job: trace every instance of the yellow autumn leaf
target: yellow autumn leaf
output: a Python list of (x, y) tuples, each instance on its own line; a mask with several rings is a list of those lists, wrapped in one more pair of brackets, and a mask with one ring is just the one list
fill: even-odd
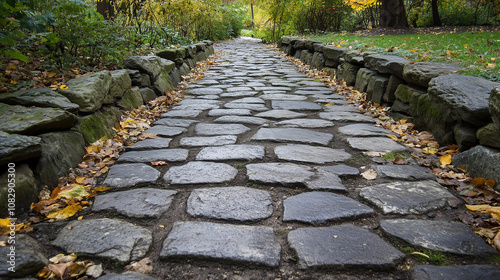
[(440, 161), (441, 165), (446, 165), (444, 166), (451, 164), (452, 160), (452, 156), (448, 154), (441, 156)]
[(81, 205), (77, 204), (73, 204), (68, 206), (61, 210), (56, 210), (49, 213), (46, 217), (48, 219), (55, 219), (56, 221), (61, 220), (67, 219), (67, 218), (71, 217), (77, 213), (82, 209)]
[(47, 74), (48, 78), (52, 78), (58, 74), (55, 72), (50, 72)]
[(58, 197), (70, 198), (75, 197), (84, 197), (89, 195), (89, 194), (83, 186), (76, 186), (69, 190), (63, 191), (61, 191), (58, 195)]
[(425, 154), (434, 154), (438, 152), (438, 149), (437, 149), (433, 147), (426, 147), (422, 149), (422, 152)]
[(60, 85), (60, 89), (68, 89), (68, 86), (63, 84), (64, 85)]
[(418, 50), (416, 49), (413, 49), (409, 50), (409, 52), (418, 52)]
[(487, 204), (475, 205), (469, 205), (465, 204), (466, 208), (472, 211), (483, 211), (487, 210), (491, 206)]
[(331, 103), (326, 103), (327, 106), (335, 104), (333, 103), (329, 102)]
[(400, 139), (398, 139), (398, 137), (394, 135), (388, 134), (385, 135), (395, 141), (400, 141)]
[(106, 191), (110, 189), (110, 187), (100, 186), (93, 189), (93, 190), (97, 192), (99, 192)]

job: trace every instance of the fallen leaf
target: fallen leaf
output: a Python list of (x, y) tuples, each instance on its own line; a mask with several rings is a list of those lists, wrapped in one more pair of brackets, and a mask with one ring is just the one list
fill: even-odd
[(100, 265), (93, 265), (88, 267), (86, 273), (86, 275), (94, 278), (97, 278), (101, 276), (103, 272), (102, 264), (98, 264)]
[(493, 240), (493, 243), (494, 247), (498, 250), (500, 250), (500, 233), (499, 231)]
[(164, 161), (158, 161), (154, 162), (152, 162), (150, 163), (154, 166), (159, 166), (168, 165), (168, 163)]
[(55, 219), (56, 221), (65, 219), (71, 217), (77, 213), (82, 209), (82, 206), (78, 204), (73, 204), (75, 205), (70, 205), (61, 210), (56, 210), (49, 213), (46, 217), (48, 219)]
[(70, 255), (59, 254), (49, 259), (49, 261), (50, 261), (55, 264), (62, 263), (66, 263), (75, 261), (77, 259), (77, 255), (75, 253), (71, 253)]
[(132, 270), (140, 273), (147, 274), (151, 273), (153, 270), (153, 265), (152, 267), (150, 258), (147, 257), (139, 261), (126, 266), (125, 269), (128, 270)]
[(99, 192), (106, 191), (112, 188), (109, 187), (101, 186), (98, 187), (94, 188), (93, 191)]
[(439, 150), (433, 147), (426, 147), (422, 149), (422, 152), (425, 154), (436, 154), (438, 151)]
[(471, 182), (475, 187), (479, 187), (485, 184), (486, 180), (485, 179), (480, 177), (478, 177), (474, 178)]
[(452, 160), (452, 156), (448, 154), (441, 156), (440, 161), (441, 165), (445, 165), (444, 166), (451, 164)]
[(64, 264), (49, 264), (48, 267), (54, 274), (62, 279), (63, 279), (64, 274), (68, 265), (67, 263), (62, 263)]
[(373, 180), (377, 178), (377, 174), (375, 170), (371, 169), (370, 169), (366, 171), (362, 173), (361, 172), (361, 176), (367, 180)]
[(428, 259), (431, 258), (429, 256), (423, 253), (419, 252), (413, 252), (409, 254), (415, 255), (419, 255), (424, 257)]
[(61, 191), (58, 196), (59, 197), (70, 198), (81, 197), (85, 197), (89, 195), (89, 194), (83, 186), (76, 186), (69, 190), (65, 191)]

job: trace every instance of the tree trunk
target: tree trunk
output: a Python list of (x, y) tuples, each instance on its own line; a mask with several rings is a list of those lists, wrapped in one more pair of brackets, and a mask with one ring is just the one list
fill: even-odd
[(251, 2), (250, 5), (251, 5), (251, 9), (252, 23), (252, 28), (256, 27), (255, 26), (254, 17), (254, 13), (253, 2)]
[(380, 27), (399, 28), (407, 28), (409, 27), (406, 16), (403, 0), (382, 0), (381, 12), (380, 21)]
[(108, 20), (110, 19), (114, 19), (115, 13), (114, 7), (112, 1), (113, 0), (104, 0), (102, 1), (98, 1), (97, 4), (97, 12), (103, 15), (104, 19)]
[(431, 5), (432, 9), (433, 23), (434, 26), (442, 26), (442, 25), (439, 14), (438, 9), (438, 0), (432, 0)]

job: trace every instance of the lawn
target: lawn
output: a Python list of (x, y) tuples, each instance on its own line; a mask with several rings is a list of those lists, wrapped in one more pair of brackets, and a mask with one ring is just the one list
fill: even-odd
[(346, 33), (332, 34), (320, 36), (310, 36), (309, 38), (315, 41), (323, 42), (339, 46), (368, 51), (398, 55), (417, 61), (431, 61), (457, 63), (466, 68), (464, 74), (476, 76), (481, 76), (494, 81), (500, 81), (500, 32), (465, 32), (461, 33), (436, 33), (401, 35), (359, 36)]

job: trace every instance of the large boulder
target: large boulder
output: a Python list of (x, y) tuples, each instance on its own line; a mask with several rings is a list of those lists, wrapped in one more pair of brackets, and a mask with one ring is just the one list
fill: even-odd
[(162, 58), (173, 61), (175, 59), (179, 58), (184, 59), (186, 56), (186, 48), (178, 48), (176, 49), (165, 49), (157, 52), (156, 55)]
[[(22, 234), (20, 235), (16, 235), (15, 244), (16, 249), (15, 252), (15, 258), (14, 262), (15, 272), (12, 272), (7, 269), (12, 265), (7, 261), (7, 256), (10, 252), (10, 246), (4, 246), (0, 247), (0, 255), (2, 255), (4, 261), (0, 262), (0, 279), (12, 278), (19, 279), (23, 277), (29, 277), (36, 274), (42, 268), (49, 263), (48, 259), (42, 254), (42, 247), (35, 239), (26, 234)], [(29, 280), (34, 278), (25, 278)]]
[(120, 98), (130, 89), (132, 85), (132, 81), (129, 74), (127, 70), (116, 70), (111, 72), (111, 78), (112, 78), (108, 97), (104, 100), (103, 104), (110, 104), (114, 103), (115, 99)]
[(165, 95), (166, 92), (174, 89), (175, 87), (174, 83), (171, 77), (168, 73), (167, 71), (163, 70), (158, 77), (154, 80), (153, 87), (155, 93), (159, 96)]
[(151, 84), (151, 79), (148, 74), (144, 74), (142, 73), (138, 70), (126, 69), (131, 79), (132, 85), (133, 86), (137, 86), (141, 87), (150, 86)]
[(174, 86), (177, 86), (182, 80), (181, 74), (179, 70), (176, 68), (174, 68), (169, 74), (173, 82)]
[(472, 177), (481, 177), (488, 180), (493, 180), (497, 182), (495, 186), (495, 190), (500, 191), (500, 150), (479, 145), (467, 151), (461, 153), (453, 157), (453, 161), (452, 162), (454, 166), (466, 165), (468, 171)]
[(100, 71), (92, 74), (69, 80), (66, 84), (67, 88), (58, 90), (58, 92), (65, 96), (74, 103), (78, 104), (80, 107), (79, 111), (87, 113), (95, 111), (99, 109), (108, 96), (112, 78), (109, 71)]
[(325, 59), (328, 59), (340, 62), (340, 58), (342, 58), (346, 52), (350, 51), (350, 49), (342, 47), (337, 47), (329, 45), (325, 45), (322, 47), (322, 51), (324, 55)]
[(357, 72), (355, 86), (354, 84), (355, 89), (361, 92), (365, 92), (367, 88), (369, 81), (372, 76), (377, 74), (377, 72), (373, 70), (366, 68), (362, 68)]
[(146, 103), (147, 105), (148, 101), (153, 100), (157, 98), (156, 94), (153, 89), (147, 88), (140, 88), (139, 90), (141, 94), (142, 98), (144, 102), (145, 105)]
[(67, 131), (63, 132), (53, 132), (40, 135), (42, 139), (42, 154), (34, 172), (39, 176), (40, 183), (50, 186), (53, 186), (57, 184), (57, 179), (68, 174), (69, 169), (77, 166), (82, 161), (83, 157), (86, 153), (85, 146), (85, 141), (83, 137), (79, 132), (73, 131)]
[(490, 113), (494, 123), (499, 127), (500, 127), (500, 86), (496, 86), (498, 87), (493, 88), (490, 94), (489, 103), (489, 111)]
[(399, 78), (395, 75), (391, 75), (389, 78), (387, 85), (386, 90), (383, 97), (384, 101), (385, 101), (391, 104), (395, 101), (396, 97), (395, 98), (395, 93), (397, 89), (400, 84), (404, 84), (404, 80)]
[(356, 82), (356, 79), (359, 69), (360, 71), (360, 67), (354, 64), (345, 62), (338, 66), (342, 68), (342, 77), (346, 83), (347, 86), (354, 86)]
[(477, 140), (478, 138), (480, 144), (482, 145), (496, 148), (500, 148), (500, 129), (498, 125), (492, 122), (485, 126), (477, 130)]
[(429, 95), (433, 101), (441, 107), (452, 118), (458, 121), (464, 121), (479, 127), (483, 126), (489, 123), (491, 119), (489, 112), (489, 103), (488, 99), (493, 88), (500, 86), (500, 83), (493, 82), (482, 78), (463, 75), (451, 74), (435, 77), (430, 81), (428, 91)]
[(126, 58), (123, 62), (124, 68), (130, 69), (139, 70), (140, 72), (148, 74), (152, 80), (159, 75), (163, 67), (160, 64), (160, 58), (156, 56), (131, 56)]
[(14, 215), (10, 215), (8, 208), (8, 196), (9, 192), (8, 189), (9, 172), (4, 172), (0, 177), (0, 217), (15, 216), (20, 213), (29, 211), (31, 203), (36, 201), (38, 194), (37, 184), (33, 172), (26, 163), (21, 165), (15, 165), (15, 202), (15, 208)]
[(344, 56), (345, 61), (355, 64), (362, 67), (364, 66), (364, 59), (360, 52), (356, 50), (350, 50), (345, 52), (343, 58)]
[(167, 73), (171, 73), (171, 71), (175, 69), (176, 65), (175, 62), (165, 59), (161, 58), (160, 57), (159, 62), (161, 66)]
[(317, 69), (321, 69), (324, 67), (325, 59), (323, 54), (319, 52), (315, 52), (313, 55), (311, 62), (311, 66)]
[(40, 108), (38, 107), (30, 108), (18, 105), (8, 105), (0, 103), (0, 130), (9, 133), (13, 133), (30, 135), (34, 135), (45, 132), (68, 129), (78, 122), (76, 116), (62, 109), (56, 108)]
[(181, 76), (187, 76), (190, 72), (191, 69), (190, 68), (188, 64), (184, 62), (179, 68), (178, 66), (179, 73), (180, 71)]
[(405, 65), (403, 71), (403, 76), (405, 81), (411, 84), (427, 88), (431, 79), (441, 75), (459, 71), (465, 69), (458, 65), (450, 63), (428, 62), (417, 62), (415, 63), (410, 63)]
[(69, 99), (62, 95), (47, 88), (40, 88), (38, 89), (30, 89), (24, 90), (8, 93), (4, 93), (0, 94), (0, 102), (11, 105), (21, 105), (29, 107), (33, 106), (40, 107), (60, 108), (75, 114), (79, 110), (79, 105), (71, 102)]
[(365, 64), (367, 67), (380, 73), (387, 74), (393, 74), (399, 77), (399, 78), (403, 78), (403, 70), (406, 64), (409, 64), (411, 61), (399, 56), (393, 55), (389, 55), (372, 54), (364, 56)]
[(385, 93), (389, 78), (386, 77), (381, 75), (372, 75), (369, 79), (369, 80), (366, 91), (367, 95), (366, 100), (371, 101), (377, 103), (382, 103), (384, 93)]
[(92, 143), (96, 141), (105, 136), (112, 138), (114, 134), (113, 128), (117, 126), (117, 124), (120, 120), (120, 110), (116, 107), (104, 107), (99, 111), (94, 113), (88, 116), (80, 117), (79, 122), (78, 131), (82, 134), (87, 143)]
[(13, 162), (18, 162), (26, 159), (35, 158), (41, 155), (41, 140), (39, 137), (31, 136), (27, 136), (15, 134), (10, 134), (0, 131), (0, 165), (4, 165)]
[(144, 102), (142, 96), (138, 87), (133, 87), (125, 93), (122, 98), (117, 103), (118, 106), (126, 110), (132, 110), (138, 108), (142, 105), (144, 104)]

